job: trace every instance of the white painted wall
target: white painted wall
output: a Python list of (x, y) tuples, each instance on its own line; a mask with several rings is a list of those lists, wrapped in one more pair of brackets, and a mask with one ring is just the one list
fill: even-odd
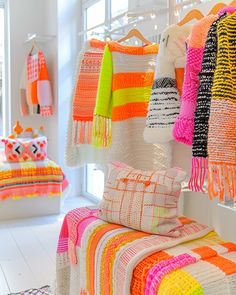
[(49, 139), (49, 155), (53, 160), (58, 161), (58, 151), (56, 147), (58, 140), (57, 134), (58, 130), (57, 98), (58, 94), (57, 73), (57, 40), (56, 38), (48, 43), (40, 43), (39, 46), (43, 51), (45, 53), (53, 86), (54, 104), (54, 110), (55, 114), (49, 118), (43, 118), (37, 115), (33, 116), (22, 117), (20, 113), (19, 84), (25, 58), (31, 47), (31, 44), (24, 44), (24, 41), (27, 37), (27, 33), (49, 34), (56, 35), (57, 23), (57, 19), (56, 12), (52, 13), (54, 11), (51, 6), (56, 6), (56, 0), (20, 0), (9, 0), (9, 12), (10, 46), (10, 70), (11, 112), (11, 126), (14, 126), (16, 120), (21, 120), (23, 127), (32, 127), (37, 128), (41, 125), (44, 125), (46, 133)]
[(81, 29), (82, 25), (81, 8), (81, 1), (73, 0), (68, 1), (62, 0), (58, 0), (58, 6), (57, 10), (58, 18), (58, 76), (59, 94), (58, 98), (59, 102), (58, 109), (59, 122), (58, 120), (59, 138), (60, 146), (59, 144), (60, 163), (64, 168), (65, 174), (70, 176), (71, 190), (72, 188), (71, 195), (80, 195), (82, 191), (82, 177), (83, 173), (82, 169), (74, 169), (65, 167), (64, 162), (65, 147), (66, 143), (67, 123), (69, 115), (71, 96), (74, 84), (75, 69), (77, 56), (81, 47), (80, 38), (78, 37), (78, 33)]
[[(64, 152), (70, 96), (72, 91), (74, 70), (76, 57), (78, 51), (77, 42), (78, 40), (77, 35), (79, 15), (77, 8), (79, 1), (74, 0), (68, 1), (58, 0), (8, 0), (10, 44), (10, 76), (11, 126), (13, 126), (18, 119), (24, 127), (30, 127), (37, 128), (42, 125), (45, 127), (45, 132), (49, 141), (48, 152), (49, 156), (61, 166), (71, 184), (71, 188), (70, 195), (79, 195), (81, 191), (80, 174), (79, 169), (75, 170), (67, 169), (64, 164)], [(20, 107), (19, 90), (20, 78), (25, 58), (31, 47), (31, 44), (23, 44), (26, 38), (28, 33), (36, 33), (40, 35), (51, 35), (56, 37), (47, 43), (42, 43), (38, 44), (45, 54), (53, 88), (54, 108), (54, 115), (49, 118), (44, 118), (36, 115), (32, 116), (22, 117), (20, 113)]]

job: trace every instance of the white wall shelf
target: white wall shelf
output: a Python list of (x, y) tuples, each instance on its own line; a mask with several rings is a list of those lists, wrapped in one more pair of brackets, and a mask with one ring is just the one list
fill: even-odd
[(28, 35), (25, 41), (24, 42), (25, 44), (30, 42), (35, 41), (39, 43), (46, 43), (51, 41), (57, 37), (54, 35), (42, 35), (34, 33), (28, 33)]

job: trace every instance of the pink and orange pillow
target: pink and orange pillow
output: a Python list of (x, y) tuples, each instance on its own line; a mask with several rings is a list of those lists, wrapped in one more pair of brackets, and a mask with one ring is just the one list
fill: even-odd
[(31, 139), (23, 139), (18, 138), (14, 139), (9, 138), (1, 139), (1, 140), (4, 144), (5, 148), (5, 152), (6, 160), (9, 162), (13, 162), (34, 161), (38, 161), (45, 160), (47, 156), (47, 138), (45, 137), (37, 137), (39, 138)]
[(179, 229), (182, 225), (179, 219), (178, 210), (178, 205), (181, 188), (181, 182), (186, 178), (186, 172), (179, 168), (171, 168), (164, 171), (144, 171), (135, 169), (124, 164), (115, 162), (109, 168), (108, 178), (105, 187), (103, 199), (100, 205), (100, 210), (99, 217), (104, 220), (113, 223), (119, 224), (141, 231), (153, 234), (176, 236), (180, 235)]

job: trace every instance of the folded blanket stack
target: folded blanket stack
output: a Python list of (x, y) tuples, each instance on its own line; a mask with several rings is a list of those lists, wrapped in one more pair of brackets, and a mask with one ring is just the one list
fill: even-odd
[(0, 177), (1, 181), (0, 186), (0, 200), (9, 199), (7, 198), (18, 199), (23, 197), (52, 196), (60, 196), (63, 190), (64, 184), (66, 188), (66, 184), (64, 181), (64, 176), (60, 167), (50, 160), (47, 159), (43, 161), (35, 161), (8, 163), (9, 162), (0, 161)]

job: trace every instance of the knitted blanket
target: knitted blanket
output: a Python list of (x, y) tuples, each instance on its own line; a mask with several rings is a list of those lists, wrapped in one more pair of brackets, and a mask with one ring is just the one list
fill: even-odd
[(27, 162), (21, 162), (13, 163), (5, 162), (0, 160), (0, 201), (8, 198), (17, 199), (24, 197), (35, 197), (44, 195), (51, 196), (60, 196), (63, 189), (66, 185), (66, 181), (60, 167), (51, 160), (47, 159), (43, 161)]
[(230, 199), (232, 200), (236, 198), (236, 15), (235, 13), (221, 20), (217, 27), (218, 43), (217, 61), (212, 90), (212, 97), (210, 111), (208, 142), (209, 164), (208, 189), (210, 197), (218, 197), (222, 200), (228, 201)]
[(91, 144), (92, 136), (92, 127), (93, 115), (96, 102), (98, 83), (100, 73), (103, 54), (104, 48), (106, 43), (95, 39), (92, 39), (87, 42), (84, 49), (80, 53), (78, 59), (76, 73), (75, 83), (72, 98), (73, 135), (73, 144), (77, 145), (84, 144)]
[(189, 145), (192, 145), (193, 138), (194, 124), (194, 113), (196, 108), (196, 104), (197, 96), (199, 85), (199, 79), (198, 75), (201, 69), (203, 54), (205, 46), (205, 43), (209, 29), (212, 23), (216, 20), (218, 16), (214, 15), (208, 15), (193, 25), (189, 38), (187, 54), (186, 61), (184, 82), (183, 87), (183, 93), (181, 99), (181, 103), (180, 112), (174, 125), (173, 132), (174, 137), (176, 141)]
[(182, 217), (181, 237), (177, 238), (154, 235), (136, 231), (119, 225), (106, 223), (96, 217), (97, 211), (86, 208), (80, 208), (67, 213), (62, 226), (57, 249), (57, 274), (55, 294), (60, 295), (87, 294), (111, 294), (115, 295), (126, 294), (158, 294), (176, 294), (174, 290), (180, 290), (179, 294), (205, 294), (209, 295), (222, 294), (233, 294), (236, 289), (236, 244), (226, 243), (222, 240), (208, 227)]
[(52, 92), (50, 80), (45, 58), (42, 51), (38, 51), (37, 53), (32, 55), (31, 53), (27, 56), (26, 63), (21, 77), (20, 88), (20, 97), (21, 113), (23, 116), (33, 114), (39, 114), (43, 116), (49, 116), (53, 114), (52, 105)]

